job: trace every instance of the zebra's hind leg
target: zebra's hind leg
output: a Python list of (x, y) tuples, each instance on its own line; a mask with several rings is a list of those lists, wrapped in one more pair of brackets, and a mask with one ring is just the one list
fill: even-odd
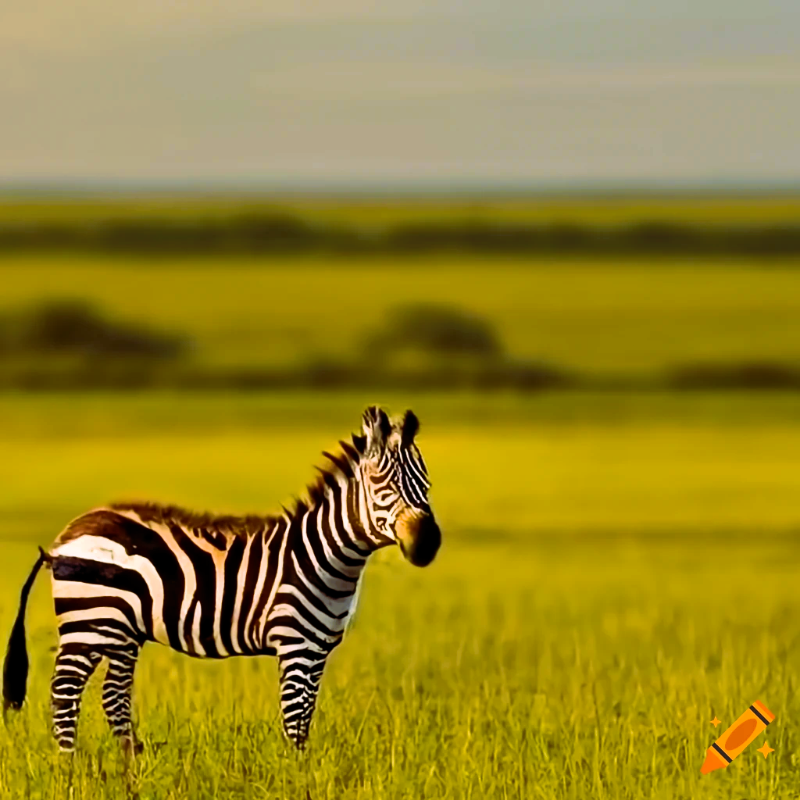
[(56, 658), (55, 667), (51, 683), (51, 706), (54, 735), (62, 752), (70, 752), (74, 751), (77, 722), (80, 709), (80, 701), (87, 682), (102, 658), (102, 654), (90, 645), (71, 643), (60, 647)]
[(102, 704), (113, 733), (121, 739), (126, 754), (131, 755), (141, 752), (142, 746), (135, 736), (131, 716), (132, 688), (135, 668), (140, 649), (139, 644), (133, 644), (105, 652), (110, 661), (103, 688)]

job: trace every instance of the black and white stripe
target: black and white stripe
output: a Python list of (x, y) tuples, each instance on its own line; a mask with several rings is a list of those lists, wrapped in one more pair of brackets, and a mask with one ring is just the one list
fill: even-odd
[(300, 748), (306, 740), (327, 655), (340, 643), (354, 607), (362, 571), (372, 551), (397, 542), (412, 563), (429, 564), (441, 540), (426, 496), (430, 485), (423, 459), (413, 439), (418, 425), (410, 411), (401, 423), (391, 423), (384, 411), (372, 407), (365, 412), (363, 432), (337, 454), (326, 454), (333, 464), (309, 490), (309, 500), (275, 518), (210, 517), (155, 505), (116, 504), (89, 512), (70, 523), (45, 558), (50, 567), (60, 639), (51, 689), (54, 733), (62, 750), (73, 750), (81, 696), (87, 681), (104, 656), (110, 662), (103, 689), (103, 706), (112, 729), (130, 749), (138, 748), (131, 721), (131, 693), (136, 662), (142, 646), (152, 640), (194, 657), (221, 658), (238, 655), (275, 655), (279, 658), (281, 703), (285, 734)]

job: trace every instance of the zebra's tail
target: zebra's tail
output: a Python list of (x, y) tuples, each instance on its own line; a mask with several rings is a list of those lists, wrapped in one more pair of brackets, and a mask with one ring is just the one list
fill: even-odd
[(19, 610), (9, 640), (3, 667), (3, 717), (9, 709), (20, 710), (25, 700), (29, 662), (26, 645), (25, 620), (25, 615), (29, 594), (38, 573), (42, 565), (50, 560), (49, 556), (40, 547), (40, 555), (32, 569), (21, 591)]

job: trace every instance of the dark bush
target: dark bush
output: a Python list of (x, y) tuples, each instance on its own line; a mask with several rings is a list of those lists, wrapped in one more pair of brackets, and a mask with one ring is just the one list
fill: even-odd
[(0, 317), (0, 355), (38, 357), (50, 355), (71, 355), (96, 359), (127, 357), (146, 359), (174, 358), (185, 349), (185, 341), (177, 337), (111, 321), (97, 312), (92, 306), (81, 301), (67, 300), (52, 300), (33, 308)]
[(384, 327), (368, 336), (364, 344), (367, 353), (380, 359), (401, 351), (416, 351), (420, 354), (442, 359), (461, 356), (484, 359), (495, 359), (501, 356), (503, 349), (500, 341), (491, 324), (483, 318), (455, 306), (434, 304), (414, 304), (398, 307), (390, 311), (388, 318)]

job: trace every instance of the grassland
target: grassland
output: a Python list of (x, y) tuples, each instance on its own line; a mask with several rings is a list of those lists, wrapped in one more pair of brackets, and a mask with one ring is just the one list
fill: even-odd
[[(352, 430), (368, 402), (417, 410), (445, 545), (433, 566), (419, 571), (388, 550), (371, 562), (355, 626), (329, 664), (307, 756), (288, 752), (279, 733), (276, 666), (268, 658), (201, 663), (152, 645), (146, 648), (137, 674), (136, 713), (148, 749), (128, 772), (100, 712), (98, 681), (90, 687), (74, 759), (59, 758), (48, 728), (48, 685), (56, 640), (48, 582), (39, 578), (29, 611), (31, 674), (28, 706), (0, 732), (0, 798), (176, 799), (181, 798), (615, 798), (788, 800), (799, 796), (800, 550), (800, 403), (794, 393), (464, 395), (409, 392), (381, 398), (356, 391), (332, 394), (0, 393), (0, 638), (9, 632), (21, 585), (37, 553), (72, 516), (110, 499), (145, 497), (227, 512), (271, 511), (304, 486), (321, 451)], [(452, 303), (481, 315), (494, 325), (512, 358), (535, 359), (593, 374), (650, 374), (693, 361), (798, 363), (800, 352), (800, 271), (793, 261), (605, 261), (441, 258), (427, 260), (227, 258), (163, 259), (50, 256), (0, 258), (0, 313), (49, 298), (84, 298), (113, 318), (191, 336), (197, 365), (246, 367), (293, 365), (314, 355), (352, 355), (393, 305), (423, 301)], [(267, 203), (311, 218), (369, 226), (464, 217), (619, 224), (646, 218), (706, 224), (794, 222), (800, 211), (796, 198), (508, 202), (473, 204), (315, 201)], [(167, 199), (0, 204), (0, 221), (234, 214), (255, 208), (252, 201)], [(758, 697), (778, 716), (772, 727), (725, 771), (700, 776), (703, 753), (715, 736), (713, 715), (729, 725)], [(765, 760), (755, 749), (766, 739), (776, 751)]]
[[(800, 791), (797, 773), (800, 606), (795, 589), (800, 562), (800, 419), (792, 396), (456, 398), (424, 396), (387, 398), (394, 408), (413, 404), (424, 422), (420, 440), (434, 480), (433, 497), (446, 540), (435, 565), (418, 571), (387, 550), (370, 565), (355, 628), (330, 662), (306, 758), (287, 752), (277, 729), (277, 671), (269, 659), (201, 663), (154, 646), (146, 647), (137, 677), (136, 710), (149, 749), (128, 773), (102, 720), (96, 683), (87, 697), (79, 737), (81, 752), (71, 761), (58, 757), (48, 731), (46, 694), (56, 636), (46, 580), (36, 586), (29, 616), (32, 673), (28, 708), (0, 734), (0, 797), (310, 798), (794, 798)], [(144, 495), (223, 510), (269, 510), (306, 482), (320, 450), (351, 430), (367, 397), (328, 397), (125, 395), (6, 396), (0, 400), (4, 437), (0, 473), (0, 552), (5, 568), (0, 598), (0, 631), (8, 632), (21, 585), (39, 543), (46, 544), (70, 516), (114, 496)], [(729, 724), (757, 697), (778, 715), (765, 737), (776, 751), (766, 760), (752, 747), (725, 771), (702, 777), (698, 768), (714, 734), (713, 715)]]
[(483, 316), (494, 326), (511, 355), (590, 373), (652, 372), (691, 361), (797, 360), (800, 350), (800, 270), (794, 262), (776, 262), (767, 267), (755, 261), (626, 263), (453, 259), (427, 261), (376, 259), (353, 264), (319, 259), (264, 262), (258, 259), (109, 259), (50, 256), (0, 259), (0, 312), (47, 298), (83, 298), (114, 318), (190, 335), (196, 344), (192, 358), (201, 366), (284, 366), (318, 355), (343, 356), (358, 350), (366, 333), (381, 325), (388, 308), (417, 301), (452, 303)]

